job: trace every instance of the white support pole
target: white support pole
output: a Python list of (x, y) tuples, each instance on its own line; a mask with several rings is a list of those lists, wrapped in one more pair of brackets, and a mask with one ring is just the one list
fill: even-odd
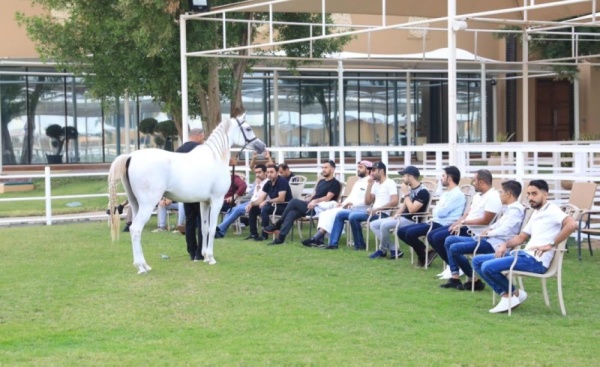
[(322, 0), (321, 8), (322, 14), (321, 12), (322, 18), (322, 31), (321, 36), (326, 35), (326, 4), (325, 6), (326, 0)]
[(51, 180), (50, 176), (51, 172), (50, 166), (46, 166), (45, 169), (45, 207), (46, 221), (46, 225), (52, 225), (52, 214), (51, 193)]
[(386, 12), (387, 12), (386, 0), (382, 0), (382, 26), (384, 26), (385, 27), (387, 23), (386, 20), (386, 16), (387, 16)]
[(528, 100), (529, 96), (529, 77), (528, 54), (528, 50), (529, 36), (528, 31), (526, 28), (524, 31), (522, 45), (522, 57), (523, 61), (522, 68), (522, 119), (523, 135), (522, 142), (529, 142), (529, 110), (528, 106), (529, 106)]
[(130, 109), (128, 93), (126, 92), (123, 98), (124, 110), (123, 108), (124, 118), (124, 125), (125, 145), (125, 153), (127, 154), (131, 153), (130, 144)]
[(456, 20), (456, 0), (448, 0), (448, 9), (447, 32), (449, 56), (448, 61), (448, 133), (449, 155), (449, 165), (456, 165), (457, 134), (456, 109), (457, 109), (456, 100), (457, 87), (456, 62), (456, 32), (454, 29), (454, 24)]
[(338, 60), (338, 121), (339, 129), (338, 142), (338, 146), (343, 147), (345, 146), (345, 117), (344, 94), (343, 89), (344, 73), (344, 69), (342, 60)]
[(580, 104), (579, 106), (580, 100), (580, 92), (579, 90), (580, 84), (577, 76), (573, 81), (574, 97), (574, 140), (579, 140), (580, 138)]
[(406, 146), (413, 146), (413, 133), (412, 110), (412, 96), (411, 83), (412, 85), (411, 77), (411, 73), (407, 71), (406, 76), (406, 120), (405, 118), (406, 126), (405, 132), (406, 136)]
[[(189, 134), (188, 109), (188, 90), (187, 67), (187, 55), (186, 57), (187, 48), (186, 19), (182, 16), (180, 16), (180, 57), (181, 67), (182, 109), (181, 121), (182, 133), (182, 142), (187, 142)], [(203, 121), (203, 127), (205, 126)]]
[(486, 81), (486, 67), (485, 63), (481, 63), (481, 72), (480, 89), (481, 99), (480, 97), (481, 105), (481, 122), (480, 120), (481, 128), (481, 142), (483, 143), (487, 142), (487, 111), (486, 104), (487, 106)]
[(493, 141), (495, 142), (497, 138), (498, 128), (498, 115), (497, 110), (498, 106), (497, 101), (497, 81), (492, 82), (492, 107), (493, 119), (492, 117), (493, 123)]
[(273, 117), (274, 135), (274, 140), (275, 146), (279, 147), (281, 146), (280, 137), (279, 112), (279, 105), (278, 100), (279, 102), (278, 79), (279, 72), (276, 69), (273, 73)]

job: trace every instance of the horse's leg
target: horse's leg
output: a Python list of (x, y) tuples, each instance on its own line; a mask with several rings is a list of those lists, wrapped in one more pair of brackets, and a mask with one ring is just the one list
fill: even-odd
[[(216, 231), (216, 227), (220, 210), (223, 204), (223, 198), (217, 199), (212, 198), (210, 205), (210, 213), (208, 213), (209, 220), (206, 224), (208, 237), (206, 235), (208, 241), (206, 250), (205, 259), (204, 261), (212, 265), (217, 264), (213, 254), (214, 236)], [(204, 241), (203, 244), (204, 247)]]
[(144, 227), (150, 218), (153, 210), (153, 205), (143, 204), (137, 208), (137, 215), (134, 216), (130, 229), (134, 261), (133, 264), (138, 270), (138, 274), (143, 274), (152, 269), (146, 262), (141, 243), (141, 234)]

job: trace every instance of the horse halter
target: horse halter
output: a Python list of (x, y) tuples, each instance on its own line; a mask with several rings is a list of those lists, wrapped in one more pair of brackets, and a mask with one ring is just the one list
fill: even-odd
[(259, 139), (255, 136), (254, 138), (250, 139), (247, 136), (242, 126), (244, 122), (247, 122), (245, 120), (241, 121), (238, 120), (237, 117), (235, 119), (238, 124), (238, 125), (245, 140), (245, 143), (240, 150), (240, 151), (238, 154), (238, 160), (241, 156), (241, 154), (248, 144), (252, 143), (253, 141)]

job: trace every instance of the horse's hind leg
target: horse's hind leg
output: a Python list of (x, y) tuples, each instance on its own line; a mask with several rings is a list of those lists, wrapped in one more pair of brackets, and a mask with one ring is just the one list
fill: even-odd
[(143, 274), (152, 269), (146, 262), (141, 243), (141, 234), (144, 227), (150, 218), (153, 208), (150, 206), (145, 206), (141, 205), (138, 209), (137, 214), (134, 218), (130, 227), (130, 232), (132, 243), (133, 256), (134, 260), (133, 264), (138, 270), (138, 274)]

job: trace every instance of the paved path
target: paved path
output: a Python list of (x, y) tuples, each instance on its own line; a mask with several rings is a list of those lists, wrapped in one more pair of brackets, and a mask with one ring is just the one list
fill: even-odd
[[(52, 215), (52, 224), (72, 222), (97, 221), (107, 221), (108, 215), (104, 212), (89, 212), (85, 213), (70, 214), (58, 215)], [(46, 216), (32, 216), (30, 217), (14, 217), (0, 218), (0, 228), (4, 227), (8, 227), (28, 225), (36, 224), (41, 225), (46, 225)]]

